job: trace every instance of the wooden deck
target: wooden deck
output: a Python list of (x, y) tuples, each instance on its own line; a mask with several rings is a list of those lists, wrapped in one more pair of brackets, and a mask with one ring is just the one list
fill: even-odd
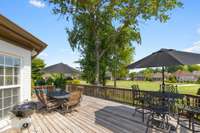
[[(24, 133), (145, 133), (146, 127), (144, 123), (142, 122), (141, 115), (139, 114), (135, 115), (137, 116), (132, 116), (132, 115), (134, 111), (134, 107), (132, 107), (114, 102), (86, 96), (84, 96), (80, 107), (77, 108), (77, 111), (63, 115), (57, 112), (47, 113), (36, 113), (32, 115), (32, 124), (28, 129), (24, 130), (21, 131)], [(187, 133), (189, 132), (185, 130), (180, 128), (179, 127), (178, 132), (185, 133), (183, 132)], [(172, 123), (176, 123), (172, 118), (171, 120)], [(150, 132), (159, 132), (157, 131), (151, 130)]]

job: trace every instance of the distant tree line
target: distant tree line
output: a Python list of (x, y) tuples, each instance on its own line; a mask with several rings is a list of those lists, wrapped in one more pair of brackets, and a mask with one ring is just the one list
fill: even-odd
[[(175, 66), (165, 67), (165, 72), (169, 73), (173, 73), (172, 74), (178, 71), (190, 72), (199, 71), (200, 71), (200, 65), (178, 65), (180, 66)], [(129, 73), (129, 78), (130, 76), (131, 80), (134, 80), (135, 76), (139, 74), (143, 75), (144, 76), (144, 80), (151, 81), (152, 79), (152, 75), (156, 73), (162, 73), (162, 72), (161, 68), (147, 68), (138, 72), (133, 72)], [(174, 83), (178, 81), (177, 80), (175, 76), (173, 75), (172, 75), (168, 77), (167, 81), (170, 82)], [(200, 77), (197, 81), (197, 83), (200, 83)]]

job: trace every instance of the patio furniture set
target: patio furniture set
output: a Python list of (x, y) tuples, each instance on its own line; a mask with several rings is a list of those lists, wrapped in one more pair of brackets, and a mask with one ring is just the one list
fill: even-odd
[(81, 91), (79, 90), (80, 91), (67, 92), (61, 89), (55, 89), (52, 87), (47, 87), (41, 88), (41, 86), (34, 88), (35, 89), (35, 93), (39, 102), (40, 107), (39, 105), (38, 107), (38, 102), (35, 102), (31, 101), (16, 105), (15, 105), (11, 111), (12, 124), (11, 122), (12, 127), (21, 128), (22, 129), (29, 127), (31, 123), (31, 116), (37, 109), (40, 113), (41, 110), (44, 111), (46, 110), (47, 112), (56, 111), (63, 114), (68, 113), (70, 113), (76, 106), (80, 104), (81, 98)]
[[(199, 120), (200, 108), (199, 106), (193, 107), (188, 105), (183, 101), (184, 95), (177, 93), (177, 86), (169, 85), (165, 85), (165, 88), (166, 92), (164, 93), (160, 91), (158, 92), (150, 92), (146, 94), (142, 94), (137, 84), (132, 86), (133, 93), (133, 97), (134, 103), (136, 107), (135, 111), (133, 115), (134, 116), (137, 112), (142, 114), (142, 120), (144, 123), (145, 119), (145, 115), (147, 115), (147, 121), (146, 123), (147, 127), (146, 132), (148, 132), (149, 128), (153, 128), (161, 131), (164, 132), (176, 131), (176, 129), (180, 124), (180, 126), (190, 130), (193, 132), (200, 132), (200, 128), (199, 127), (200, 125)], [(173, 118), (177, 119), (177, 126), (175, 127), (171, 124), (169, 123), (169, 119), (170, 119)], [(177, 112), (179, 113), (174, 113)]]
[(40, 88), (35, 88), (36, 95), (38, 99), (43, 105), (43, 106), (46, 110), (50, 112), (50, 111), (55, 110), (60, 111), (62, 113), (68, 113), (72, 111), (74, 107), (75, 107), (80, 104), (81, 100), (81, 91), (79, 90), (80, 91), (67, 92), (64, 90), (57, 88), (58, 89), (49, 88), (45, 90), (44, 90)]

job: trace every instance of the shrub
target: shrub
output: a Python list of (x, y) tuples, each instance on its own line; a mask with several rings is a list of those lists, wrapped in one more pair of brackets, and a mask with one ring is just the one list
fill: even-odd
[(200, 77), (197, 78), (199, 79), (195, 82), (199, 84), (200, 82)]
[(197, 92), (197, 95), (200, 95), (200, 87)]
[(53, 85), (54, 83), (54, 81), (52, 77), (49, 77), (46, 81), (46, 85)]
[(177, 81), (176, 77), (174, 76), (169, 76), (168, 81), (170, 83), (176, 83)]
[(52, 75), (53, 79), (53, 82), (56, 88), (58, 88), (65, 89), (66, 81), (66, 79), (63, 74), (54, 74)]

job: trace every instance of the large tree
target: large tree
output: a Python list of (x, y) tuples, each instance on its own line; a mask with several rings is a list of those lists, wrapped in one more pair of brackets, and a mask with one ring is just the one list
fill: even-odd
[[(169, 11), (173, 9), (182, 5), (178, 0), (49, 0), (49, 3), (53, 4), (54, 6), (53, 10), (55, 14), (60, 14), (65, 16), (68, 20), (72, 20), (74, 26), (66, 28), (69, 36), (69, 40), (70, 44), (73, 49), (77, 48), (82, 54), (84, 58), (92, 57), (95, 63), (92, 67), (95, 67), (95, 80), (96, 84), (99, 84), (100, 78), (100, 63), (103, 56), (118, 45), (117, 47), (123, 48), (127, 43), (121, 44), (115, 43), (118, 38), (127, 39), (129, 44), (134, 41), (141, 43), (140, 33), (139, 26), (139, 22), (149, 20), (153, 18), (162, 22), (166, 22), (169, 18)], [(87, 50), (93, 48), (93, 52), (88, 55)], [(126, 37), (122, 38), (123, 35), (126, 35)]]

